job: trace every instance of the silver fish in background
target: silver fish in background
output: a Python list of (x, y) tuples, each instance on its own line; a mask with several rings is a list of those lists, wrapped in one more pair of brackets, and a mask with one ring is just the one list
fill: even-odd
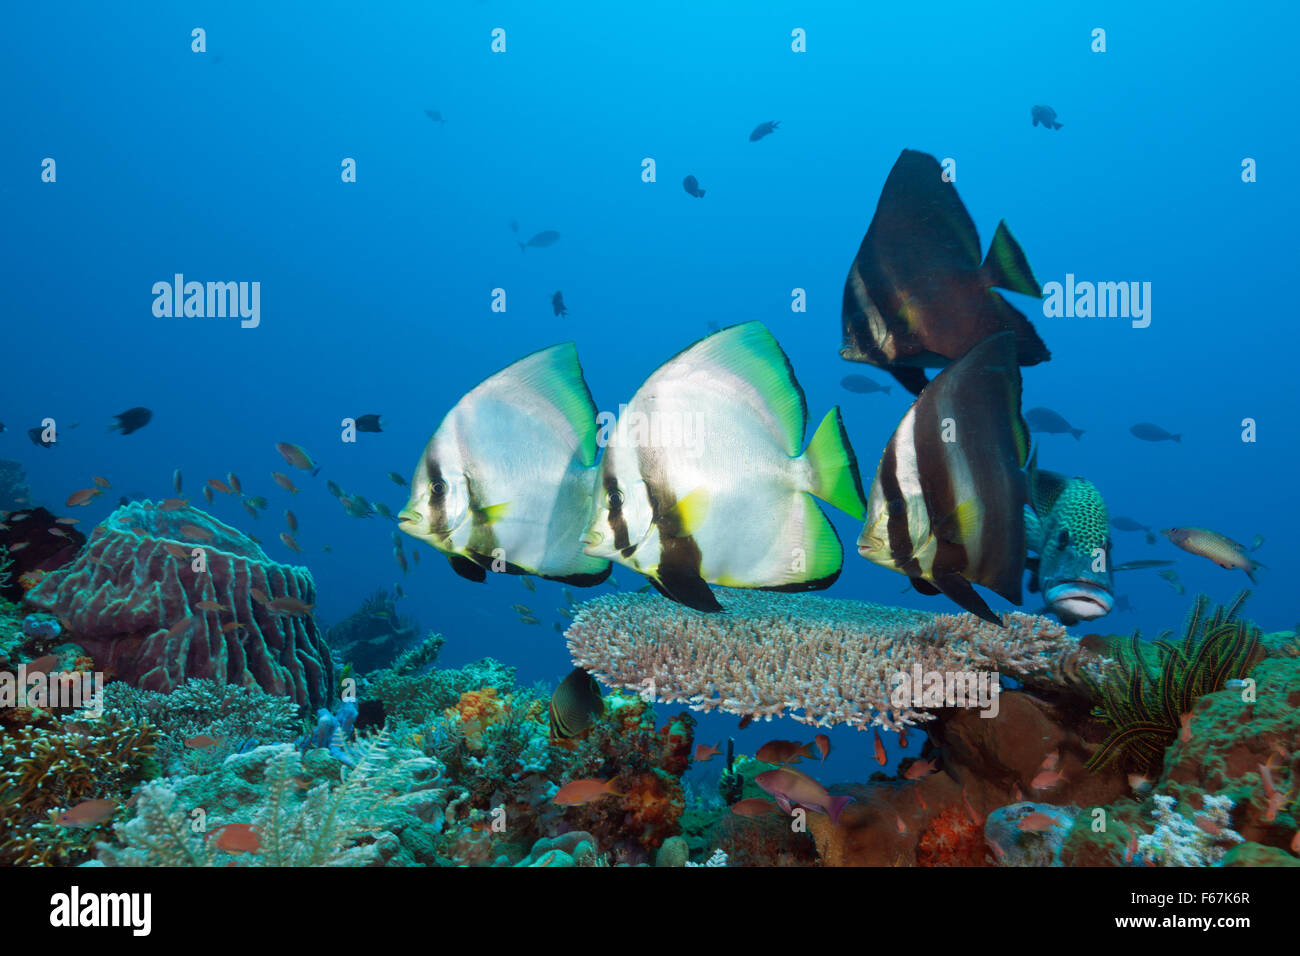
[(1245, 546), (1214, 531), (1196, 527), (1173, 527), (1160, 531), (1174, 544), (1185, 551), (1207, 558), (1224, 569), (1238, 569), (1244, 571), (1252, 582), (1256, 581), (1254, 571), (1267, 566), (1248, 557)]
[(687, 175), (683, 181), (683, 189), (690, 195), (696, 198), (703, 198), (705, 194), (705, 190), (701, 189), (697, 178), (693, 175)]
[(754, 142), (758, 141), (775, 132), (779, 127), (780, 121), (766, 121), (759, 124), (753, 129), (749, 135), (749, 141)]
[(557, 231), (551, 230), (544, 230), (534, 235), (526, 242), (517, 242), (522, 252), (526, 252), (526, 247), (545, 248), (555, 244), (560, 239), (560, 235)]
[(458, 575), (482, 582), (489, 570), (515, 574), (531, 574), (583, 586), (595, 585), (609, 576), (610, 562), (584, 554), (580, 539), (592, 507), (596, 452), (595, 408), (572, 343), (563, 343), (531, 354), (485, 380), (462, 398), (443, 420), (429, 442), (411, 480), (411, 498), (399, 517), (399, 529), (445, 553)]
[(842, 547), (831, 523), (813, 500), (814, 495), (860, 519), (864, 506), (857, 466), (836, 407), (825, 416), (804, 452), (800, 454), (807, 425), (807, 405), (785, 353), (762, 323), (751, 322), (727, 328), (698, 342), (655, 370), (622, 410), (605, 447), (592, 515), (584, 540), (588, 554), (616, 561), (642, 574), (666, 597), (702, 612), (723, 610), (708, 585), (798, 591), (827, 588), (841, 573)]
[(1181, 443), (1181, 434), (1173, 434), (1155, 424), (1145, 422), (1132, 425), (1129, 431), (1137, 438), (1149, 442), (1172, 441), (1176, 443)]
[(1025, 471), (1029, 445), (1028, 428), (1020, 414), (1021, 383), (1014, 332), (1001, 332), (984, 340), (943, 371), (926, 386), (901, 421), (883, 452), (867, 502), (867, 521), (857, 544), (862, 557), (908, 576), (916, 590), (931, 595), (942, 593), (965, 609), (991, 623), (1002, 624), (972, 585), (979, 583), (1019, 606), (1026, 555), (1024, 512), (1029, 500)]

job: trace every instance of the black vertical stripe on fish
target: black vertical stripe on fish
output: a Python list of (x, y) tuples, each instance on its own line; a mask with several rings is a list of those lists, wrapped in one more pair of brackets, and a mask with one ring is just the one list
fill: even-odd
[(614, 448), (607, 448), (604, 466), (603, 485), (608, 511), (608, 521), (614, 536), (613, 546), (626, 558), (631, 556), (635, 549), (630, 542), (630, 536), (623, 510), (623, 495), (618, 483), (613, 463)]
[(449, 530), (449, 524), (446, 512), (446, 497), (447, 485), (437, 460), (430, 455), (426, 459), (426, 470), (429, 480), (429, 527), (435, 531), (442, 532)]
[(657, 487), (650, 476), (655, 473), (654, 459), (650, 449), (640, 449), (639, 463), (651, 509), (652, 522), (659, 531), (660, 549), (659, 563), (652, 581), (666, 596), (692, 609), (705, 612), (722, 612), (722, 607), (702, 576), (702, 554), (693, 536), (685, 533), (675, 498), (662, 486)]

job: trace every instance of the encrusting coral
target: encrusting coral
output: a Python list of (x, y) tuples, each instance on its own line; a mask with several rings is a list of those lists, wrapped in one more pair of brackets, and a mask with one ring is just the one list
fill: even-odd
[(1017, 613), (1003, 615), (1005, 627), (996, 627), (968, 614), (941, 615), (810, 595), (719, 589), (715, 592), (726, 613), (703, 614), (646, 594), (607, 595), (582, 604), (565, 635), (573, 661), (607, 684), (698, 709), (769, 719), (783, 715), (805, 724), (825, 727), (843, 722), (861, 729), (873, 725), (893, 730), (930, 719), (931, 714), (891, 702), (894, 673), (911, 673), (916, 664), (926, 672), (995, 671), (1028, 683), (1071, 685), (1076, 671), (1096, 666), (1064, 628), (1049, 619)]

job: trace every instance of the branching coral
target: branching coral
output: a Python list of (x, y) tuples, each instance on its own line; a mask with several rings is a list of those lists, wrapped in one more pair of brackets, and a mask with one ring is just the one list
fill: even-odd
[(1088, 679), (1098, 703), (1093, 713), (1113, 726), (1114, 730), (1089, 760), (1088, 769), (1099, 769), (1118, 759), (1137, 771), (1150, 772), (1161, 767), (1165, 751), (1180, 731), (1181, 723), (1197, 699), (1222, 689), (1229, 680), (1245, 677), (1257, 661), (1261, 631), (1251, 622), (1238, 619), (1237, 614), (1250, 592), (1242, 591), (1230, 606), (1211, 609), (1208, 597), (1199, 595), (1184, 627), (1182, 642), (1171, 641), (1172, 631), (1166, 631), (1155, 641), (1145, 645), (1138, 631), (1119, 649), (1119, 658), (1103, 677)]
[[(417, 839), (407, 833), (441, 817), (441, 791), (433, 789), (441, 769), (427, 758), (391, 747), (387, 736), (382, 733), (359, 744), (357, 766), (335, 783), (318, 775), (322, 767), (338, 768), (318, 753), (305, 757), (290, 746), (267, 747), (228, 758), (220, 774), (176, 779), (141, 789), (135, 818), (116, 827), (117, 844), (102, 842), (97, 845), (97, 858), (107, 865), (142, 866), (242, 865), (259, 866), (369, 865), (386, 862), (405, 853), (408, 863), (411, 847), (429, 847), (428, 837)], [(256, 850), (229, 855), (209, 838), (234, 822), (250, 825), (258, 840)]]
[(1153, 814), (1157, 824), (1153, 833), (1140, 835), (1137, 840), (1137, 854), (1163, 866), (1207, 866), (1219, 862), (1231, 846), (1242, 842), (1243, 837), (1229, 828), (1234, 804), (1227, 796), (1206, 795), (1203, 799), (1204, 809), (1191, 820), (1177, 811), (1175, 797), (1157, 794), (1153, 798)]
[(40, 726), (34, 725), (13, 729), (0, 736), (0, 864), (68, 865), (82, 862), (88, 853), (93, 830), (59, 826), (52, 821), (56, 815), (88, 800), (125, 801), (135, 785), (157, 771), (153, 756), (157, 735), (153, 727), (110, 714), (97, 721), (78, 716)]
[(400, 655), (391, 667), (372, 672), (361, 680), (360, 699), (381, 702), (386, 717), (397, 735), (426, 726), (429, 721), (455, 705), (464, 692), (492, 686), (502, 693), (510, 692), (515, 686), (515, 670), (488, 657), (457, 670), (431, 668), (445, 639), (438, 635), (432, 634), (423, 641)]
[[(241, 747), (290, 740), (299, 729), (298, 706), (290, 699), (272, 694), (255, 687), (228, 684), (208, 679), (189, 679), (168, 694), (138, 689), (124, 682), (110, 682), (104, 689), (104, 709), (137, 720), (146, 720), (159, 731), (159, 759), (168, 772), (194, 771), (212, 765)], [(208, 737), (216, 741), (204, 749), (187, 748), (185, 742), (197, 737)]]
[(607, 684), (650, 695), (663, 702), (688, 704), (692, 709), (771, 719), (784, 714), (805, 724), (898, 727), (929, 719), (931, 714), (891, 703), (894, 675), (920, 665), (923, 671), (962, 672), (995, 670), (1031, 683), (1067, 684), (1082, 652), (1062, 626), (1045, 618), (1015, 613), (1003, 616), (1005, 627), (995, 627), (969, 615), (940, 615), (818, 596), (716, 589), (726, 614), (702, 614), (650, 595), (607, 595), (583, 604), (565, 635), (574, 661)]

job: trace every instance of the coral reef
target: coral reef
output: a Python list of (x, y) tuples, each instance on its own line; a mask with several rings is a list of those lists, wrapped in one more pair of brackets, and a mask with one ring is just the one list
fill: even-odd
[(994, 627), (970, 615), (940, 615), (809, 595), (717, 589), (725, 614), (702, 614), (647, 594), (607, 595), (581, 605), (566, 635), (573, 661), (609, 685), (651, 695), (660, 702), (685, 704), (694, 709), (770, 719), (783, 715), (816, 727), (844, 723), (860, 728), (874, 724), (891, 730), (931, 718), (929, 713), (891, 702), (894, 673), (911, 673), (918, 663), (923, 672), (997, 671), (1023, 681), (1052, 686), (1069, 685), (1078, 669), (1088, 670), (1092, 659), (1059, 624), (1044, 618), (1015, 613), (1004, 616), (1005, 628)]
[(1001, 866), (1028, 867), (1059, 866), (1059, 854), (1067, 833), (1080, 811), (1079, 807), (1029, 803), (1016, 803), (993, 811), (986, 820), (982, 833)]
[(43, 507), (0, 514), (0, 544), (8, 559), (5, 575), (0, 575), (0, 598), (17, 602), (52, 571), (69, 563), (86, 542), (85, 536)]
[(442, 635), (430, 634), (423, 641), (403, 652), (391, 666), (365, 675), (358, 680), (359, 697), (381, 703), (384, 717), (400, 731), (418, 728), (457, 703), (464, 692), (491, 687), (504, 694), (515, 687), (515, 669), (486, 658), (455, 670), (433, 668), (444, 641)]
[(247, 536), (192, 506), (169, 508), (144, 501), (121, 506), (94, 530), (91, 540), (70, 566), (50, 574), (26, 595), (29, 605), (60, 615), (102, 670), (142, 688), (166, 692), (194, 677), (263, 688), (313, 711), (334, 696), (334, 663), (308, 609), (316, 601), (313, 580), (305, 568), (276, 564)]
[(1107, 668), (1103, 677), (1092, 680), (1092, 689), (1099, 702), (1094, 713), (1115, 729), (1089, 762), (1090, 770), (1117, 761), (1127, 768), (1142, 771), (1159, 769), (1165, 750), (1180, 731), (1181, 722), (1197, 699), (1224, 688), (1228, 681), (1246, 677), (1260, 652), (1260, 629), (1235, 617), (1250, 592), (1243, 591), (1229, 607), (1216, 607), (1211, 611), (1207, 596), (1197, 597), (1178, 644), (1171, 641), (1172, 632), (1166, 631), (1155, 642), (1143, 642), (1138, 631), (1126, 642), (1117, 643), (1117, 665)]
[[(74, 865), (87, 859), (97, 827), (108, 825), (114, 805), (124, 804), (136, 784), (158, 773), (153, 757), (157, 733), (150, 726), (110, 714), (96, 720), (80, 715), (7, 729), (0, 736), (0, 865)], [(81, 824), (60, 825), (57, 821), (59, 813), (93, 800), (105, 801), (105, 818), (92, 826)]]
[[(116, 824), (114, 842), (102, 841), (96, 847), (97, 858), (106, 865), (145, 866), (196, 866), (235, 865), (272, 866), (438, 864), (433, 842), (442, 825), (443, 794), (437, 787), (442, 770), (437, 762), (415, 752), (391, 746), (381, 734), (364, 742), (355, 768), (339, 774), (340, 765), (320, 750), (303, 755), (289, 745), (267, 746), (227, 757), (216, 773), (160, 781), (142, 788), (133, 819)], [(233, 824), (249, 824), (257, 838), (257, 849), (231, 854), (210, 838)], [(202, 822), (198, 834), (193, 830), (196, 810)]]
[(12, 511), (28, 506), (31, 501), (31, 492), (26, 483), (25, 471), (19, 462), (0, 458), (0, 511)]
[(1227, 796), (1206, 795), (1203, 800), (1203, 808), (1194, 821), (1178, 812), (1175, 797), (1158, 793), (1153, 797), (1155, 830), (1137, 838), (1137, 854), (1162, 866), (1206, 866), (1220, 862), (1230, 846), (1244, 842), (1239, 834), (1230, 829), (1233, 801)]
[[(285, 742), (293, 737), (300, 722), (297, 705), (287, 698), (267, 693), (259, 688), (228, 684), (206, 679), (188, 679), (168, 694), (136, 688), (122, 681), (109, 682), (103, 690), (103, 707), (107, 713), (117, 713), (130, 720), (149, 722), (158, 732), (157, 758), (167, 774), (192, 773), (212, 768), (232, 753), (259, 744)], [(201, 746), (186, 744), (206, 737)]]
[(408, 617), (397, 615), (395, 596), (381, 589), (368, 596), (357, 611), (326, 631), (326, 640), (339, 658), (352, 664), (356, 670), (363, 673), (375, 670), (393, 662), (399, 653), (415, 642), (418, 636), (418, 625)]

